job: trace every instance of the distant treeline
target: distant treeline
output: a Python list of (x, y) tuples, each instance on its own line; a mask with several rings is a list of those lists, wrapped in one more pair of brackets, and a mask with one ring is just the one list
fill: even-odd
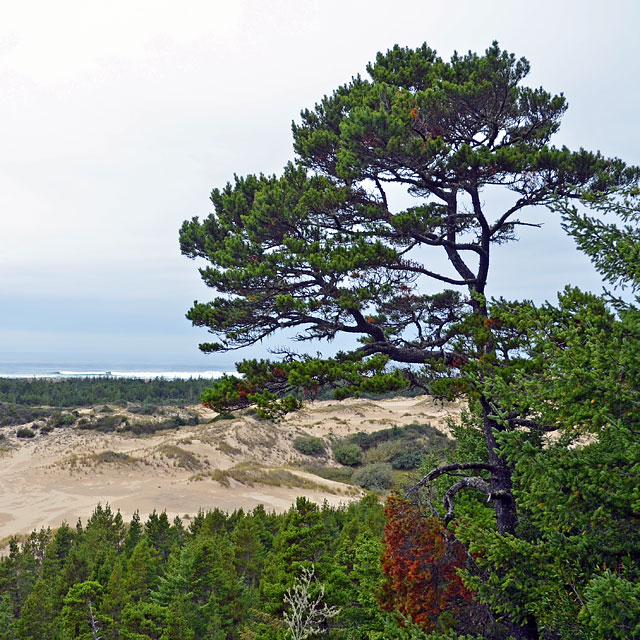
[(201, 392), (212, 383), (207, 379), (172, 380), (157, 378), (151, 380), (102, 377), (90, 378), (66, 379), (0, 379), (0, 402), (31, 407), (47, 406), (58, 407), (78, 407), (106, 403), (124, 404), (129, 402), (141, 404), (176, 404), (181, 405), (199, 403)]

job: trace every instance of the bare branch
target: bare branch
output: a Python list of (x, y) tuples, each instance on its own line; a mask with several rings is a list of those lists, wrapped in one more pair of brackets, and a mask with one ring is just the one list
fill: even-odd
[(448, 475), (455, 471), (468, 470), (484, 470), (492, 472), (496, 472), (499, 470), (497, 466), (489, 463), (479, 462), (464, 462), (460, 463), (454, 463), (437, 468), (433, 470), (426, 475), (406, 493), (412, 493), (416, 491), (439, 477), (443, 475)]
[(329, 607), (323, 602), (324, 596), (324, 585), (320, 584), (318, 593), (315, 597), (311, 595), (311, 585), (314, 579), (315, 568), (310, 569), (305, 567), (293, 586), (284, 594), (284, 603), (290, 606), (291, 610), (284, 613), (284, 620), (288, 627), (291, 640), (304, 640), (309, 637), (320, 633), (322, 625), (328, 620), (340, 614), (340, 609), (336, 607)]
[(490, 484), (481, 478), (472, 476), (463, 478), (447, 490), (443, 499), (443, 503), (446, 511), (445, 516), (445, 522), (447, 523), (453, 519), (454, 515), (454, 496), (461, 490), (465, 488), (472, 488), (482, 492), (489, 496), (489, 500), (492, 497)]

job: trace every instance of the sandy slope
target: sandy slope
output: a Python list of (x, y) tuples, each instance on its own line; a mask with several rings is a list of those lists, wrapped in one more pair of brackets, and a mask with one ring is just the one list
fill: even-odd
[[(85, 522), (98, 502), (120, 510), (127, 520), (137, 508), (143, 518), (153, 510), (166, 510), (170, 518), (216, 507), (229, 511), (239, 507), (250, 509), (259, 504), (278, 511), (286, 510), (299, 494), (319, 502), (326, 500), (335, 505), (354, 498), (353, 488), (294, 470), (301, 481), (274, 486), (253, 482), (240, 483), (230, 477), (220, 482), (211, 477), (214, 470), (230, 469), (239, 463), (254, 461), (267, 469), (306, 465), (310, 461), (292, 448), (292, 440), (303, 433), (330, 439), (359, 431), (369, 432), (395, 425), (427, 422), (446, 431), (446, 416), (459, 412), (456, 406), (437, 403), (426, 397), (412, 399), (324, 401), (311, 403), (298, 413), (290, 415), (279, 425), (258, 421), (248, 416), (211, 423), (207, 422), (216, 415), (201, 407), (191, 408), (201, 413), (202, 424), (140, 437), (61, 428), (32, 439), (15, 438), (16, 427), (1, 428), (5, 436), (0, 462), (0, 538), (17, 533), (26, 533), (44, 526), (58, 527), (64, 520), (73, 525), (80, 516)], [(308, 487), (284, 486), (306, 480)]]

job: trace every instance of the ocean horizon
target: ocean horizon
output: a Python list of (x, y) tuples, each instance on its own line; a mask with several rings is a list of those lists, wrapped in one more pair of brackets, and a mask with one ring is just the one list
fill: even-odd
[(95, 377), (150, 379), (156, 378), (175, 379), (185, 379), (194, 378), (215, 379), (233, 370), (229, 368), (215, 368), (189, 363), (177, 363), (173, 362), (162, 364), (143, 362), (138, 363), (117, 361), (113, 362), (102, 361), (94, 362), (62, 361), (25, 361), (0, 361), (0, 378), (46, 378), (61, 379)]

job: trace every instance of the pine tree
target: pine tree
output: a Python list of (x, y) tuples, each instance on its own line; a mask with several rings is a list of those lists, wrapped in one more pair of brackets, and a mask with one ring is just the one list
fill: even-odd
[(140, 519), (139, 511), (136, 510), (133, 515), (125, 537), (123, 549), (126, 556), (130, 556), (140, 539), (143, 533), (143, 528)]
[[(129, 599), (129, 594), (126, 589), (124, 581), (124, 574), (123, 565), (124, 559), (122, 555), (114, 565), (111, 575), (105, 589), (102, 604), (102, 612), (108, 620), (105, 624), (103, 635), (105, 640), (120, 640), (121, 636), (120, 632), (122, 619), (122, 612)], [(122, 554), (126, 557), (126, 544)]]
[(331, 541), (325, 527), (320, 509), (303, 497), (298, 497), (295, 505), (287, 513), (281, 528), (274, 540), (273, 548), (265, 560), (265, 567), (260, 585), (261, 600), (267, 614), (280, 616), (284, 609), (284, 596), (287, 590), (292, 587), (296, 575), (304, 568), (317, 567), (320, 578), (324, 578), (324, 558), (330, 546)]
[[(293, 330), (298, 340), (331, 340), (341, 333), (359, 338), (358, 345), (334, 358), (314, 358), (287, 353), (281, 362), (247, 361), (238, 365), (239, 376), (224, 376), (202, 395), (205, 402), (218, 409), (254, 406), (263, 417), (276, 417), (299, 407), (302, 400), (327, 385), (337, 386), (337, 397), (415, 386), (446, 397), (462, 397), (469, 403), (482, 443), (479, 458), (453, 461), (426, 474), (415, 491), (440, 484), (446, 523), (456, 520), (469, 492), (481, 495), (492, 507), (495, 531), (506, 540), (521, 537), (514, 486), (514, 462), (503, 449), (524, 430), (533, 442), (542, 426), (536, 413), (522, 401), (513, 412), (507, 387), (531, 370), (521, 351), (527, 347), (527, 330), (504, 315), (508, 305), (491, 303), (486, 297), (493, 247), (514, 240), (519, 226), (534, 224), (525, 217), (531, 207), (555, 208), (563, 202), (605, 207), (624, 191), (637, 189), (640, 170), (596, 153), (553, 147), (552, 140), (567, 106), (564, 97), (523, 85), (530, 64), (492, 44), (483, 55), (456, 53), (447, 63), (425, 44), (416, 50), (394, 47), (367, 67), (369, 78), (357, 76), (303, 114), (292, 130), (297, 158), (278, 177), (247, 176), (211, 193), (214, 212), (204, 220), (185, 221), (179, 237), (183, 254), (209, 262), (201, 271), (203, 280), (221, 295), (209, 303), (195, 303), (188, 315), (194, 325), (208, 328), (215, 338), (200, 347), (208, 353), (250, 346), (283, 329)], [(499, 612), (510, 617), (510, 633), (519, 640), (539, 639), (538, 621), (528, 607), (506, 606)], [(435, 253), (446, 260), (447, 266), (439, 269)], [(423, 293), (435, 284), (441, 288), (436, 294)], [(623, 263), (637, 271), (632, 258)]]
[(57, 606), (55, 591), (48, 579), (41, 576), (36, 582), (26, 599), (17, 622), (17, 637), (23, 640), (40, 640), (44, 638), (51, 640), (56, 640), (61, 637), (58, 621), (61, 607)]
[(64, 600), (64, 606), (61, 613), (62, 633), (62, 640), (99, 640), (100, 630), (102, 626), (102, 620), (97, 613), (99, 599), (102, 589), (99, 583), (92, 581), (86, 581), (75, 585), (70, 588)]

